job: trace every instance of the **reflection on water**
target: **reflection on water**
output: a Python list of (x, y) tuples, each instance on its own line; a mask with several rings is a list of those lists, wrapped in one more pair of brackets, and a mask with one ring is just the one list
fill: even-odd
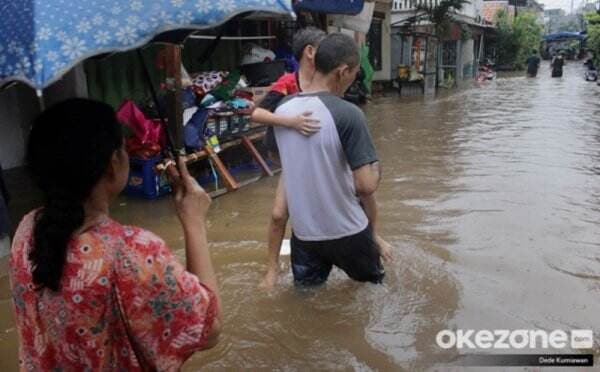
[[(293, 287), (288, 264), (281, 285), (270, 294), (255, 289), (265, 269), (266, 228), (277, 179), (267, 179), (214, 202), (210, 213), (209, 234), (222, 288), (227, 323), (221, 344), (213, 350), (193, 356), (184, 370), (278, 369), (288, 371), (313, 370), (455, 370), (461, 359), (454, 351), (445, 351), (435, 346), (435, 334), (442, 329), (594, 329), (600, 340), (600, 181), (600, 87), (584, 82), (579, 66), (567, 66), (564, 79), (550, 79), (548, 70), (543, 68), (537, 80), (520, 77), (503, 78), (432, 98), (400, 99), (396, 97), (379, 98), (366, 108), (385, 173), (379, 193), (381, 232), (397, 249), (397, 261), (388, 267), (384, 286), (358, 284), (347, 279), (341, 271), (334, 271), (326, 287), (301, 292)], [(118, 220), (147, 227), (159, 234), (182, 256), (182, 237), (168, 201), (146, 202), (123, 199), (114, 211)], [(8, 370), (16, 369), (16, 337), (12, 322), (7, 279), (0, 279), (0, 365)]]

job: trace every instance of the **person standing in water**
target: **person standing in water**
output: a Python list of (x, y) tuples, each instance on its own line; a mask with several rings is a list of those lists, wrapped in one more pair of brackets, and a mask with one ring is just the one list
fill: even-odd
[[(276, 156), (279, 152), (273, 131), (273, 127), (282, 127), (292, 129), (305, 136), (309, 137), (318, 132), (320, 128), (319, 120), (308, 110), (292, 115), (284, 115), (273, 113), (282, 100), (287, 96), (297, 94), (309, 88), (315, 74), (315, 55), (320, 42), (326, 36), (325, 32), (313, 27), (308, 27), (298, 31), (294, 36), (292, 48), (295, 57), (299, 62), (299, 70), (295, 73), (289, 73), (284, 75), (274, 84), (272, 89), (252, 113), (252, 120), (256, 122), (271, 125), (268, 130), (266, 144), (269, 151)], [(283, 183), (283, 178), (280, 178), (276, 191), (274, 204), (268, 230), (268, 266), (266, 275), (260, 284), (264, 288), (272, 288), (276, 283), (279, 272), (279, 262), (280, 248), (283, 241), (289, 216), (287, 200)], [(379, 244), (391, 248), (388, 243), (377, 235), (375, 236)]]
[(552, 71), (551, 75), (553, 78), (558, 77), (562, 77), (563, 73), (564, 59), (563, 53), (561, 52), (552, 60), (551, 65)]
[[(279, 104), (286, 96), (296, 94), (309, 86), (313, 78), (315, 71), (314, 59), (319, 42), (327, 35), (324, 31), (313, 27), (308, 27), (298, 31), (294, 36), (292, 46), (294, 56), (299, 63), (299, 70), (294, 73), (287, 73), (280, 77), (271, 90), (252, 113), (252, 121), (269, 125), (266, 140), (266, 146), (273, 157), (278, 157), (278, 150), (274, 135), (273, 128), (279, 126), (293, 129), (305, 136), (310, 136), (318, 132), (320, 128), (319, 122), (307, 111), (291, 116), (277, 115), (273, 113)], [(287, 203), (282, 178), (280, 178), (276, 191), (274, 203), (268, 229), (268, 267), (267, 272), (261, 283), (261, 287), (268, 288), (273, 287), (278, 277), (280, 248), (284, 237), (289, 216)]]
[(541, 60), (540, 59), (537, 50), (534, 49), (531, 56), (527, 59), (526, 64), (527, 62), (527, 76), (530, 77), (536, 77), (538, 72)]
[(321, 122), (321, 131), (308, 138), (293, 130), (282, 127), (275, 127), (275, 134), (282, 162), (285, 191), (292, 223), (291, 262), (295, 284), (308, 286), (322, 284), (327, 280), (333, 265), (343, 269), (351, 279), (363, 282), (381, 283), (384, 276), (384, 269), (380, 259), (392, 260), (391, 246), (378, 244), (376, 237), (377, 207), (374, 194), (379, 184), (380, 176), (378, 157), (367, 127), (365, 115), (358, 107), (340, 98), (354, 81), (359, 69), (360, 58), (357, 46), (352, 38), (340, 33), (332, 33), (322, 40), (315, 57), (315, 75), (309, 88), (294, 96), (284, 98), (274, 114), (292, 117), (308, 110)]

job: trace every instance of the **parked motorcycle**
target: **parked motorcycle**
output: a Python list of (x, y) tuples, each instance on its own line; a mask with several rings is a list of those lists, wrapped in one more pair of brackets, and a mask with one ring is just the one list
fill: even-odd
[(497, 73), (492, 69), (491, 65), (487, 64), (486, 64), (479, 66), (479, 70), (477, 76), (477, 80), (478, 82), (482, 82), (488, 80), (492, 80), (496, 79), (497, 75)]

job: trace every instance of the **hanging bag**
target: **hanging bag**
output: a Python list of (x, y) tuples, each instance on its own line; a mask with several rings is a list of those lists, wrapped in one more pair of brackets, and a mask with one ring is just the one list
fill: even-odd
[(127, 138), (126, 147), (129, 154), (138, 157), (146, 159), (153, 157), (160, 153), (162, 146), (166, 143), (165, 135), (160, 121), (147, 119), (143, 113), (132, 100), (126, 100), (117, 111), (117, 119), (124, 125), (129, 128), (131, 135)]

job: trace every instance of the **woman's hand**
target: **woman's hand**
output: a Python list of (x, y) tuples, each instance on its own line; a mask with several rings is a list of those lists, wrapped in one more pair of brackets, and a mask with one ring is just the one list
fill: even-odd
[(204, 226), (205, 218), (211, 202), (211, 198), (190, 174), (182, 157), (178, 157), (177, 166), (173, 163), (167, 164), (167, 169), (174, 191), (175, 204), (178, 216), (184, 228)]
[(320, 121), (312, 116), (312, 112), (304, 112), (303, 114), (290, 118), (289, 124), (290, 128), (294, 129), (303, 135), (308, 137), (318, 132), (321, 128)]

